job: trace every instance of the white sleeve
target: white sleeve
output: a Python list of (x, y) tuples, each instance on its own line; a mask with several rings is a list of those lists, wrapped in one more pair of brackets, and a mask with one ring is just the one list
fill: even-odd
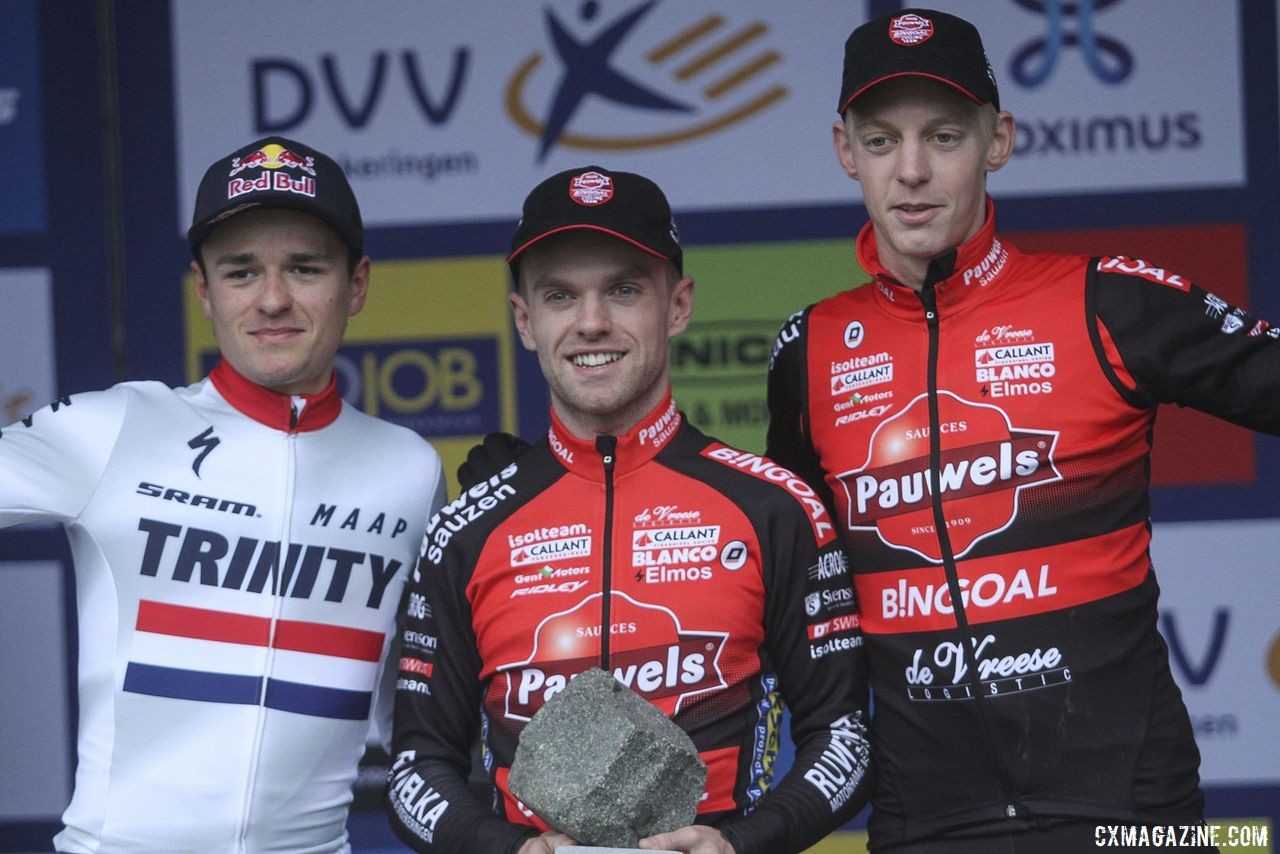
[(0, 528), (26, 522), (67, 522), (75, 519), (90, 500), (104, 472), (124, 420), (129, 394), (123, 387), (65, 397), (0, 431)]
[[(384, 750), (390, 752), (396, 681), (398, 677), (401, 640), (403, 607), (397, 605), (393, 639), (388, 646), (387, 654), (381, 662), (381, 671), (376, 689), (371, 718), (370, 740), (381, 745)], [(444, 472), (438, 455), (432, 447), (430, 455), (434, 471), (435, 483), (430, 492), (430, 502), (421, 518), (424, 533), (427, 523), (448, 500)], [(415, 571), (416, 565), (409, 565), (402, 576), (406, 581)], [(403, 594), (403, 584), (400, 584), (397, 602)]]

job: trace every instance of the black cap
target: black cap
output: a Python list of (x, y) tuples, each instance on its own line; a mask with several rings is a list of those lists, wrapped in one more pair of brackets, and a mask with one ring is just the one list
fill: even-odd
[(977, 29), (968, 21), (947, 13), (918, 8), (905, 10), (875, 19), (855, 29), (846, 41), (841, 92), (837, 112), (843, 115), (852, 101), (868, 89), (888, 79), (908, 75), (928, 77), (948, 84), (978, 104), (990, 103), (999, 111), (999, 99), (997, 85)]
[(351, 251), (353, 261), (363, 255), (363, 223), (356, 198), (341, 168), (332, 158), (304, 144), (280, 136), (270, 136), (251, 143), (209, 166), (199, 186), (191, 228), (187, 234), (193, 255), (198, 255), (200, 246), (217, 224), (242, 211), (258, 208), (287, 208), (312, 214), (330, 226)]
[(515, 275), (517, 258), (533, 245), (553, 234), (574, 229), (596, 230), (621, 239), (652, 255), (671, 261), (682, 272), (682, 251), (669, 203), (662, 191), (653, 181), (637, 174), (610, 171), (598, 166), (587, 166), (562, 172), (545, 180), (534, 188), (525, 199), (521, 220), (515, 233), (507, 260)]

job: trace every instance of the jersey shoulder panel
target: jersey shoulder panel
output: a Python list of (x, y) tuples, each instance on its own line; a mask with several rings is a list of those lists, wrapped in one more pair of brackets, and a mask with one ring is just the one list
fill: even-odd
[(821, 299), (806, 309), (806, 314), (811, 315), (817, 314), (825, 316), (834, 313), (840, 316), (848, 307), (874, 302), (875, 282), (871, 281), (851, 288), (841, 291)]
[(1092, 257), (1082, 254), (1050, 251), (1018, 253), (1015, 280), (1029, 287), (1056, 286), (1064, 285), (1077, 287), (1083, 284), (1083, 277)]
[(396, 477), (411, 477), (417, 479), (432, 477), (442, 468), (438, 451), (429, 440), (407, 427), (389, 422), (366, 413), (344, 402), (340, 419), (334, 424), (340, 424), (344, 430), (350, 430), (359, 437), (357, 447), (370, 452), (376, 457), (396, 467)]
[(668, 454), (659, 455), (659, 459), (673, 468), (708, 483), (730, 498), (751, 518), (759, 522), (767, 519), (811, 527), (816, 541), (823, 546), (834, 540), (834, 529), (824, 503), (809, 484), (789, 469), (763, 455), (738, 449), (706, 435), (686, 422)]
[(156, 400), (171, 399), (176, 391), (157, 381), (130, 381), (99, 390), (80, 392), (56, 399), (26, 418), (9, 426), (16, 428), (20, 425), (33, 428), (39, 420), (40, 426), (62, 431), (75, 430), (118, 430), (132, 401), (139, 398)]
[(103, 390), (80, 393), (59, 399), (22, 420), (0, 430), (0, 516), (0, 525), (46, 520), (69, 521), (79, 516), (92, 498), (113, 457), (127, 422), (133, 417), (144, 423), (147, 417), (135, 415), (140, 410), (146, 410), (148, 401), (164, 402), (171, 407), (174, 399), (172, 390), (157, 382), (130, 382)]
[(527, 450), (501, 471), (463, 491), (456, 499), (443, 505), (430, 519), (423, 542), (422, 557), (427, 566), (442, 566), (447, 561), (458, 560), (466, 564), (478, 554), (493, 531), (514, 513), (546, 489), (553, 482), (566, 474), (544, 439)]

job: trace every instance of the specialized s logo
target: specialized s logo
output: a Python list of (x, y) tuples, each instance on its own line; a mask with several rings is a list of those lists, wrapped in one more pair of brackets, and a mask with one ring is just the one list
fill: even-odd
[(192, 468), (197, 477), (200, 477), (200, 468), (204, 460), (220, 442), (219, 438), (213, 435), (214, 428), (212, 426), (187, 442), (189, 448), (200, 451), (192, 463)]
[[(944, 502), (945, 521), (955, 557), (962, 557), (978, 542), (1009, 527), (1017, 516), (1019, 494), (1022, 490), (1062, 479), (1052, 460), (1058, 432), (1014, 428), (1003, 410), (995, 406), (967, 401), (944, 390), (938, 394), (941, 458), (937, 487)], [(930, 501), (935, 484), (929, 466), (930, 431), (927, 394), (916, 397), (900, 414), (881, 423), (871, 437), (867, 460), (862, 467), (837, 475), (845, 490), (848, 529), (874, 531), (886, 545), (915, 553), (935, 563), (943, 560)]]

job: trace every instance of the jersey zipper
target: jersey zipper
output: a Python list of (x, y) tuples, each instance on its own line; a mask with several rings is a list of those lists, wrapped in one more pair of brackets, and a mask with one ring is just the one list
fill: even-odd
[(278, 549), (272, 587), (273, 592), (269, 639), (258, 706), (253, 745), (238, 838), (238, 847), (241, 852), (248, 852), (247, 833), (252, 811), (253, 797), (260, 763), (267, 712), (265, 702), (268, 683), (273, 670), (275, 653), (274, 639), (285, 601), (285, 573), (291, 544), (292, 516), (296, 476), (296, 428), (301, 411), (295, 397), (290, 403), (290, 428), (283, 438), (284, 448), (283, 496)]
[(601, 669), (610, 673), (611, 616), (614, 494), (614, 475), (617, 438), (610, 435), (601, 435), (596, 437), (596, 447), (602, 456), (604, 473), (605, 509), (602, 562), (601, 644), (600, 651)]
[(973, 696), (985, 745), (998, 774), (1005, 803), (1004, 812), (1007, 818), (1027, 817), (1030, 811), (1014, 796), (1014, 790), (1008, 770), (998, 747), (986, 707), (987, 697), (983, 692), (974, 649), (974, 636), (967, 618), (953, 547), (950, 541), (939, 483), (942, 466), (938, 368), (940, 345), (940, 327), (935, 285), (939, 278), (932, 264), (920, 292), (928, 333), (927, 384), (929, 419), (929, 468), (931, 507), (946, 579), (961, 640), (960, 644), (966, 668), (968, 686)]

